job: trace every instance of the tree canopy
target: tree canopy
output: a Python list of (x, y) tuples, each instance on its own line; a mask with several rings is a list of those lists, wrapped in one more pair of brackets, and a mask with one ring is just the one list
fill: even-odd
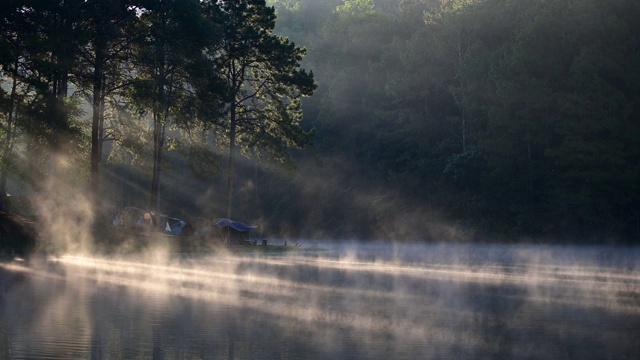
[[(355, 188), (373, 193), (363, 205), (355, 200), (333, 211), (341, 215), (320, 214), (318, 222), (336, 224), (348, 237), (351, 232), (366, 236), (411, 232), (416, 237), (439, 237), (443, 221), (451, 229), (469, 229), (480, 237), (565, 237), (585, 240), (606, 238), (631, 239), (639, 237), (639, 144), (638, 61), (638, 23), (632, 19), (640, 13), (640, 7), (634, 1), (533, 1), (483, 0), (461, 1), (373, 0), (373, 10), (344, 12), (363, 2), (336, 3), (334, 12), (326, 12), (324, 26), (306, 30), (305, 25), (282, 24), (282, 31), (293, 38), (308, 39), (309, 57), (320, 86), (306, 110), (317, 115), (316, 155), (342, 160), (349, 166), (328, 163), (318, 172), (344, 178), (337, 188), (325, 188), (331, 202), (352, 194), (341, 189)], [(292, 22), (315, 6), (309, 1), (300, 1), (297, 18), (282, 10)], [(378, 227), (360, 216), (363, 210), (376, 219), (387, 219)]]
[[(17, 1), (3, 2), (1, 54), (3, 82), (11, 88), (10, 94), (3, 94), (4, 141), (3, 146), (3, 185), (8, 176), (17, 172), (8, 166), (15, 157), (32, 150), (21, 147), (18, 153), (13, 151), (18, 127), (25, 128), (25, 140), (36, 134), (34, 124), (43, 126), (41, 134), (50, 147), (43, 152), (56, 157), (67, 144), (80, 142), (61, 137), (63, 131), (82, 137), (86, 129), (78, 122), (83, 99), (89, 102), (92, 115), (90, 135), (91, 190), (95, 206), (99, 205), (102, 158), (128, 158), (102, 154), (105, 141), (113, 141), (110, 151), (125, 150), (136, 158), (151, 156), (150, 169), (149, 210), (159, 211), (160, 182), (165, 153), (180, 144), (190, 144), (191, 151), (182, 151), (197, 176), (210, 172), (211, 164), (194, 164), (194, 159), (220, 161), (215, 153), (227, 146), (229, 150), (229, 165), (233, 163), (236, 143), (252, 151), (244, 154), (282, 162), (288, 159), (287, 148), (309, 146), (311, 133), (301, 129), (300, 97), (311, 95), (315, 86), (313, 75), (299, 66), (305, 51), (289, 40), (272, 34), (275, 21), (274, 10), (261, 1), (119, 1)], [(48, 174), (54, 180), (56, 163), (50, 162)], [(28, 161), (35, 166), (48, 168), (41, 162)], [(82, 158), (74, 171), (81, 172)], [(35, 181), (42, 176), (28, 176)]]

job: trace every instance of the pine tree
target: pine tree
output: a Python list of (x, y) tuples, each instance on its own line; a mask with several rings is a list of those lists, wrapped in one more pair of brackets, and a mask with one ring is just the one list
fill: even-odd
[(312, 74), (300, 68), (300, 62), (305, 54), (305, 50), (286, 39), (273, 34), (276, 16), (273, 8), (267, 7), (264, 0), (233, 0), (219, 2), (224, 18), (224, 33), (221, 53), (216, 62), (229, 89), (227, 121), (220, 125), (224, 128), (229, 150), (226, 199), (226, 216), (231, 217), (235, 157), (238, 145), (247, 157), (254, 150), (258, 156), (282, 162), (288, 161), (288, 147), (302, 147), (310, 144), (312, 133), (304, 131), (300, 125), (302, 118), (300, 97), (311, 95), (316, 87)]

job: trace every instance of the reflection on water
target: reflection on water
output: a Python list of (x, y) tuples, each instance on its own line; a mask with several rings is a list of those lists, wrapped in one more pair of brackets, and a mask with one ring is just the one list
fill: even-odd
[(640, 358), (640, 248), (467, 245), (407, 245), (373, 244), (348, 246), (327, 244), (330, 251), (276, 256), (219, 256), (208, 258), (174, 255), (163, 261), (66, 256), (28, 263), (18, 262), (0, 264), (0, 359), (306, 359), (543, 358), (566, 359)]

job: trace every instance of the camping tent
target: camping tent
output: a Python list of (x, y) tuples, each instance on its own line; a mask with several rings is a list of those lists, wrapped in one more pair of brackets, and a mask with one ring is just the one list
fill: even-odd
[(222, 218), (224, 219), (218, 219), (214, 221), (216, 227), (220, 229), (226, 241), (230, 243), (243, 244), (249, 240), (248, 232), (258, 227), (241, 222)]

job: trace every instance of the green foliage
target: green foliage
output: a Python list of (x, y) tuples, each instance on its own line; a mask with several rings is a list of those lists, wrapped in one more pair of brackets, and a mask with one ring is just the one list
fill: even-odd
[(351, 15), (370, 12), (374, 9), (374, 0), (343, 0), (343, 4), (337, 7), (336, 10), (337, 13), (343, 15)]
[(398, 18), (379, 13), (328, 19), (319, 39), (311, 45), (310, 61), (316, 65), (320, 86), (316, 95), (318, 156), (340, 156), (350, 162), (345, 171), (352, 175), (344, 186), (374, 181), (409, 196), (397, 202), (417, 201), (448, 215), (453, 221), (470, 226), (481, 233), (536, 236), (557, 235), (638, 237), (638, 166), (638, 78), (638, 27), (632, 16), (640, 13), (640, 7), (633, 1), (601, 2), (593, 0), (520, 2), (507, 0), (418, 2), (407, 0), (398, 2)]

